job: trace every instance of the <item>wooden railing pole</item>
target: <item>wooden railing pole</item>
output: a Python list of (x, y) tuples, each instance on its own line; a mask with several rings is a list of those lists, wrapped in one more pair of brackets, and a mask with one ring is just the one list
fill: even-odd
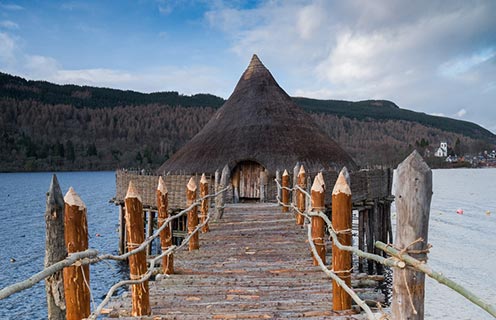
[[(64, 268), (63, 272), (65, 297), (66, 301), (66, 320), (78, 320), (86, 318), (90, 315), (90, 290), (89, 286), (90, 280), (89, 265), (83, 266), (72, 266)], [(70, 187), (64, 198), (65, 205), (64, 216), (65, 244), (69, 255), (76, 252), (84, 251), (88, 249), (88, 232), (86, 212), (86, 207), (82, 200), (72, 187)]]
[[(311, 218), (312, 236), (312, 240), (316, 248), (318, 254), (324, 264), (326, 264), (326, 258), (325, 254), (326, 252), (324, 240), (325, 226), (325, 222), (322, 217), (312, 216)], [(317, 175), (314, 180), (311, 190), (311, 208), (313, 212), (324, 211), (325, 207), (324, 203), (325, 193), (320, 177)], [(313, 256), (313, 263), (316, 267), (318, 264), (317, 259)]]
[[(352, 198), (350, 186), (346, 180), (347, 170), (345, 166), (339, 174), (332, 193), (332, 225), (337, 234), (339, 241), (342, 245), (352, 246)], [(332, 268), (337, 275), (345, 282), (347, 286), (351, 287), (351, 277), (352, 259), (351, 252), (337, 249), (339, 248), (333, 244), (332, 247)], [(352, 300), (349, 294), (333, 280), (333, 310), (338, 311), (351, 309), (351, 304)]]
[[(296, 205), (298, 209), (299, 212), (305, 212), (306, 208), (306, 199), (305, 195), (302, 191), (298, 190), (297, 189), (297, 194)], [(303, 165), (301, 165), (298, 175), (298, 186), (304, 190), (306, 189), (306, 175), (305, 170)], [(296, 218), (296, 224), (299, 225), (303, 225), (304, 223), (304, 217), (301, 213), (297, 213)]]
[[(168, 211), (168, 191), (162, 177), (160, 175), (157, 190), (157, 196), (158, 218), (158, 225), (159, 229), (164, 223), (169, 216)], [(171, 223), (160, 232), (161, 251), (165, 251), (172, 246), (172, 238)], [(162, 272), (165, 274), (174, 274), (173, 257), (173, 253), (170, 253), (162, 258)]]
[[(208, 194), (208, 181), (206, 178), (205, 174), (203, 173), (200, 180), (200, 197), (203, 198), (207, 196)], [(203, 199), (201, 203), (201, 223), (203, 224), (206, 220), (208, 216), (209, 204), (209, 199)], [(204, 233), (209, 232), (209, 227), (207, 222), (202, 228), (202, 232)]]
[[(189, 206), (195, 202), (197, 198), (197, 186), (194, 177), (191, 177), (188, 183), (186, 188), (187, 206)], [(188, 213), (187, 217), (188, 229), (188, 234), (191, 234), (197, 228), (198, 224), (198, 219), (197, 206), (194, 206)], [(197, 232), (190, 238), (189, 245), (189, 249), (190, 251), (199, 249), (199, 233)]]
[(296, 188), (295, 188), (298, 182), (297, 177), (300, 170), (300, 164), (301, 163), (297, 162), (294, 167), (293, 170), (293, 174), (292, 186), (293, 190), (291, 194), (291, 201), (292, 205), (297, 206), (297, 192)]
[[(127, 240), (127, 244), (128, 252), (139, 246), (144, 240), (144, 230), (143, 207), (140, 195), (139, 195), (132, 182), (130, 181), (127, 193), (125, 198), (126, 214)], [(144, 281), (143, 283), (131, 285), (132, 297), (132, 316), (137, 316), (150, 315), (151, 311), (149, 297), (148, 281)], [(146, 252), (143, 250), (129, 257), (130, 279), (135, 280), (140, 279), (147, 271)]]
[[(405, 251), (418, 260), (425, 262), (428, 237), (428, 227), (432, 189), (432, 171), (417, 151), (413, 151), (398, 167), (397, 174), (396, 193), (397, 224), (395, 247)], [(391, 310), (393, 319), (404, 319), (419, 320), (424, 319), (425, 274), (409, 268), (401, 269), (395, 268), (393, 274), (393, 293)], [(420, 237), (424, 241), (417, 241)]]
[[(45, 217), (46, 227), (46, 233), (45, 256), (44, 267), (47, 268), (55, 263), (60, 261), (66, 258), (67, 253), (64, 236), (64, 200), (56, 175), (53, 175), (49, 189), (47, 193)], [(63, 271), (60, 271), (45, 279), (45, 288), (47, 300), (48, 316), (48, 320), (61, 320), (65, 319), (65, 299), (63, 283)]]
[[(276, 179), (279, 184), (283, 183), (281, 181), (281, 175), (279, 170), (276, 170)], [(277, 190), (277, 199), (282, 199), (281, 196), (282, 196), (281, 193), (281, 188), (278, 187)]]
[(289, 175), (287, 171), (288, 170), (285, 170), (282, 176), (282, 182), (281, 184), (283, 188), (281, 191), (282, 197), (282, 203), (284, 204), (282, 207), (282, 212), (284, 212), (284, 213), (289, 211), (289, 207), (287, 207), (290, 203), (289, 199), (290, 195), (290, 191), (286, 189), (284, 189), (284, 187), (289, 188), (290, 186), (289, 179)]

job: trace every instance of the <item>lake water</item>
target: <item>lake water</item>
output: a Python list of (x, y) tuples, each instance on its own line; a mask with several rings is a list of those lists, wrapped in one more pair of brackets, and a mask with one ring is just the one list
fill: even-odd
[[(496, 304), (496, 279), (494, 272), (496, 265), (496, 169), (457, 169), (453, 170), (433, 170), (434, 185), (429, 235), (429, 241), (433, 246), (429, 258), (429, 264), (436, 270), (441, 272), (475, 292), (492, 304)], [(50, 184), (51, 173), (5, 173), (0, 175), (0, 239), (2, 246), (0, 253), (0, 288), (22, 280), (43, 269), (45, 228), (44, 216), (45, 206), (45, 194)], [(102, 252), (117, 253), (118, 233), (118, 209), (108, 201), (115, 195), (115, 177), (113, 172), (71, 172), (57, 174), (63, 193), (72, 185), (87, 205), (90, 240), (90, 246)], [(494, 319), (486, 313), (446, 287), (428, 278), (426, 290), (426, 319)], [(46, 319), (46, 306), (43, 282), (32, 288), (0, 301), (0, 319)], [(95, 302), (99, 303), (106, 290), (124, 275), (124, 265), (114, 262), (91, 265), (91, 284)], [(455, 214), (458, 208), (465, 210), (463, 215)], [(15, 258), (17, 262), (11, 263), (9, 258)], [(487, 216), (486, 211), (492, 212)]]

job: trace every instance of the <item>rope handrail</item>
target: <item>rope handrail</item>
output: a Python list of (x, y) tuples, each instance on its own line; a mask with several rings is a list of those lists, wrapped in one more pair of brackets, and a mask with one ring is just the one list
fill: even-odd
[[(285, 205), (278, 196), (276, 197), (278, 204), (293, 209), (296, 214), (300, 214), (309, 219), (313, 216), (321, 217), (325, 222), (330, 235), (332, 238), (333, 244), (341, 250), (349, 251), (360, 257), (375, 261), (386, 266), (402, 269), (406, 268), (407, 266), (424, 273), (438, 282), (448, 287), (461, 295), (496, 318), (496, 306), (492, 305), (454, 281), (435, 271), (424, 261), (420, 261), (408, 255), (405, 250), (399, 250), (395, 248), (390, 244), (385, 244), (379, 241), (375, 242), (375, 247), (382, 250), (393, 258), (385, 258), (381, 256), (363, 251), (353, 247), (341, 244), (338, 238), (338, 233), (334, 229), (331, 221), (322, 211), (310, 212), (311, 206), (308, 207), (309, 212), (302, 212), (293, 204)], [(334, 276), (338, 277), (334, 271), (330, 271), (323, 263), (318, 255), (314, 244), (311, 238), (311, 223), (306, 223), (309, 230), (309, 236), (308, 240), (313, 253), (322, 270), (329, 276), (334, 279)], [(366, 312), (369, 319), (376, 319), (375, 316), (369, 314), (370, 309), (366, 304), (364, 309), (358, 296), (353, 296), (348, 290), (354, 291), (346, 285), (343, 281), (336, 281), (345, 291), (349, 293), (353, 300)], [(291, 191), (298, 190), (305, 194), (307, 200), (311, 199), (311, 195), (308, 192), (296, 184), (294, 188), (282, 187), (276, 178), (275, 181), (278, 189), (284, 189)]]
[[(174, 215), (166, 219), (164, 223), (154, 234), (150, 236), (136, 248), (122, 255), (102, 254), (100, 256), (98, 251), (94, 249), (90, 249), (80, 252), (70, 254), (68, 257), (33, 275), (27, 279), (5, 287), (0, 290), (0, 300), (4, 299), (16, 293), (32, 287), (37, 283), (60, 271), (66, 267), (74, 265), (85, 265), (97, 263), (106, 260), (111, 260), (124, 261), (130, 256), (145, 250), (150, 243), (159, 236), (160, 232), (166, 228), (170, 222), (182, 216), (195, 207), (200, 206), (202, 201), (211, 198), (215, 197), (229, 189), (226, 187), (213, 194), (210, 194), (198, 199), (185, 209)], [(198, 232), (198, 227), (189, 235), (184, 239), (180, 246), (171, 246), (168, 250), (157, 257), (161, 258), (183, 247), (189, 240), (194, 233)], [(201, 227), (209, 221), (210, 217), (210, 212), (205, 222), (198, 225)], [(152, 261), (154, 266), (156, 257)], [(135, 284), (134, 283), (125, 283), (120, 286), (127, 284)], [(140, 281), (138, 280), (127, 280), (130, 281)]]

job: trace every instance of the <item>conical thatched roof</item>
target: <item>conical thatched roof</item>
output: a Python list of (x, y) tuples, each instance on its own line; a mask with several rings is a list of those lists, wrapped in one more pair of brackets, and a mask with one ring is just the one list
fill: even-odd
[(239, 161), (250, 160), (258, 162), (272, 173), (277, 169), (293, 168), (298, 161), (311, 171), (325, 169), (339, 170), (343, 165), (352, 170), (356, 169), (356, 165), (350, 156), (334, 141), (319, 129), (309, 115), (297, 106), (275, 80), (256, 55), (253, 55), (251, 62), (241, 77), (234, 91), (226, 102), (214, 115), (201, 131), (159, 168), (158, 173), (173, 172), (199, 173), (204, 172), (212, 173), (226, 164), (232, 169)]

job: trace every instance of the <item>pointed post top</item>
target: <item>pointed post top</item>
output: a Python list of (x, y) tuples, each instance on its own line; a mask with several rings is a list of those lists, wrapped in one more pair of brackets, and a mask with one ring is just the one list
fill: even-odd
[(326, 187), (324, 178), (322, 172), (319, 172), (316, 177), (316, 179), (317, 177), (323, 189), (325, 189), (325, 187)]
[(196, 191), (197, 187), (194, 177), (191, 177), (187, 185), (187, 189), (190, 191)]
[(64, 197), (64, 202), (70, 206), (78, 206), (80, 211), (86, 209), (86, 207), (84, 203), (80, 197), (75, 191), (71, 186)]
[(284, 170), (282, 177), (283, 176), (289, 176), (289, 174), (287, 170)]
[(401, 170), (403, 167), (410, 166), (416, 171), (423, 172), (427, 172), (431, 171), (430, 167), (427, 164), (422, 157), (417, 151), (418, 150), (414, 150), (409, 156), (398, 165), (398, 170)]
[(48, 192), (47, 199), (47, 201), (58, 205), (61, 207), (63, 207), (64, 202), (61, 189), (56, 175), (54, 174), (53, 174)]
[(317, 174), (314, 179), (311, 189), (311, 191), (315, 191), (321, 193), (325, 192), (324, 191), (323, 185), (319, 176), (319, 174)]
[(206, 178), (205, 173), (203, 173), (200, 180), (200, 184), (204, 184), (208, 183), (208, 180)]
[(298, 175), (305, 174), (306, 173), (303, 165), (301, 165)]
[[(332, 192), (332, 195), (336, 195), (342, 193), (346, 194), (347, 195), (351, 195), (351, 191), (348, 180), (349, 178), (349, 175), (347, 170), (345, 166), (343, 168), (339, 174), (336, 182)], [(347, 178), (348, 175), (348, 179)]]
[(132, 181), (130, 181), (129, 184), (127, 192), (125, 199), (132, 198), (137, 198), (141, 203), (141, 198)]
[(158, 182), (157, 190), (161, 192), (162, 194), (163, 195), (168, 194), (168, 190), (165, 183), (164, 179), (160, 175)]

